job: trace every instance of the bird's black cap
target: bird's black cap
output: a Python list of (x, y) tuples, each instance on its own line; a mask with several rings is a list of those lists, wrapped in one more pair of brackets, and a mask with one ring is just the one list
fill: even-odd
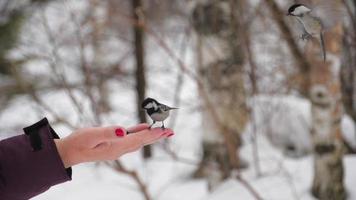
[(295, 4), (291, 6), (290, 7), (288, 10), (288, 15), (293, 15), (291, 14), (297, 7), (302, 6), (306, 6), (302, 4)]
[(155, 99), (151, 98), (147, 97), (149, 98), (147, 98), (142, 102), (141, 107), (142, 108), (144, 109), (147, 104), (154, 102), (157, 104), (159, 104)]

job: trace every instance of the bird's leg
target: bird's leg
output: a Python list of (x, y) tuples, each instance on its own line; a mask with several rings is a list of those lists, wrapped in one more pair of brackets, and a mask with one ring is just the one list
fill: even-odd
[(149, 127), (150, 130), (152, 127), (156, 122), (157, 121), (153, 121), (153, 122)]
[(165, 121), (162, 121), (162, 125), (161, 128), (164, 129), (165, 129), (164, 122)]
[(312, 35), (306, 32), (304, 32), (301, 37), (302, 40), (307, 40), (311, 38), (312, 36)]

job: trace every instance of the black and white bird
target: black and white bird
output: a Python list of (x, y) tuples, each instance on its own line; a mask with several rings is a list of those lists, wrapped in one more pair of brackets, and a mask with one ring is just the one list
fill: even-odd
[(303, 4), (294, 4), (289, 7), (287, 15), (292, 16), (296, 18), (300, 24), (303, 32), (302, 39), (317, 38), (320, 44), (321, 51), (322, 57), (325, 62), (326, 58), (326, 55), (324, 37), (324, 31), (337, 23), (335, 22), (341, 17), (340, 11), (336, 9), (335, 1), (328, 0), (324, 0), (317, 4), (312, 6), (308, 6)]
[(161, 103), (160, 103), (156, 100), (152, 98), (146, 98), (142, 103), (141, 107), (144, 109), (153, 121), (153, 122), (150, 126), (150, 128), (157, 122), (159, 121), (163, 123), (162, 124), (161, 128), (165, 128), (164, 124), (164, 120), (169, 116), (170, 110), (178, 109), (179, 108), (170, 107)]
[(293, 4), (288, 10), (288, 15), (296, 17), (298, 21), (302, 26), (303, 30), (302, 39), (309, 39), (312, 37), (317, 38), (320, 44), (320, 47), (322, 52), (322, 56), (324, 61), (326, 60), (326, 55), (324, 39), (322, 22), (321, 21), (319, 17), (313, 16), (312, 11), (312, 9), (302, 4)]

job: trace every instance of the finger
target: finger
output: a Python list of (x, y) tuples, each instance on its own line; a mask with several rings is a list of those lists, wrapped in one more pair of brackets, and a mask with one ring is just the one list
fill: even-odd
[(153, 129), (145, 129), (134, 134), (127, 135), (127, 136), (119, 140), (111, 140), (109, 145), (102, 146), (102, 148), (95, 148), (93, 152), (94, 157), (100, 157), (104, 159), (116, 159), (122, 155), (126, 153), (135, 151), (146, 145), (154, 143), (170, 135), (174, 134), (172, 130), (168, 129), (155, 128)]
[(142, 131), (136, 133), (132, 135), (128, 135), (128, 137), (132, 137), (135, 143), (140, 143), (142, 147), (143, 146), (146, 145), (151, 144), (157, 141), (162, 138), (170, 136), (175, 133), (170, 129), (154, 128), (152, 129), (146, 129)]
[(141, 123), (143, 124), (139, 124), (135, 126), (128, 128), (127, 129), (127, 133), (130, 134), (128, 133), (133, 133), (141, 131), (149, 128), (149, 124), (145, 123)]

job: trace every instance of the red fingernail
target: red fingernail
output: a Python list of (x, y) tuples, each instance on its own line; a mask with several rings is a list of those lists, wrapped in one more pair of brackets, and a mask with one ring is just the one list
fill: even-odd
[(119, 128), (115, 130), (115, 134), (119, 137), (123, 137), (125, 132), (122, 128)]
[(160, 135), (162, 136), (166, 136), (172, 134), (172, 132), (170, 131), (165, 131)]
[(174, 135), (174, 133), (170, 133), (167, 137), (170, 137)]

